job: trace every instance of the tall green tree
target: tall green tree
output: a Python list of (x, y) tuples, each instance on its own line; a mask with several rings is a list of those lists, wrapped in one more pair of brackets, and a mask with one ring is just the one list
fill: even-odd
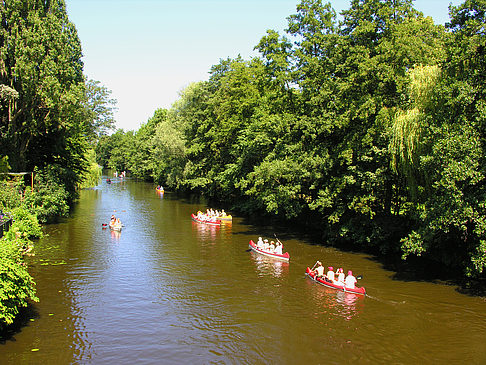
[(69, 21), (63, 0), (46, 1), (34, 0), (13, 0), (1, 2), (0, 7), (1, 26), (0, 31), (0, 82), (3, 91), (2, 106), (0, 110), (1, 149), (9, 152), (9, 160), (13, 170), (32, 170), (34, 166), (40, 166), (50, 162), (80, 160), (72, 164), (75, 169), (82, 166), (82, 158), (79, 153), (82, 148), (82, 135), (85, 131), (85, 127), (79, 125), (77, 109), (82, 107), (81, 102), (84, 92), (83, 64), (81, 60), (81, 45), (74, 25)]

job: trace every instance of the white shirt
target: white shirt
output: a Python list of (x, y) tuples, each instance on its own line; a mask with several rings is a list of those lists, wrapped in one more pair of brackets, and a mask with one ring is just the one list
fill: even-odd
[(357, 280), (354, 276), (350, 275), (348, 275), (345, 280), (345, 287), (347, 288), (354, 289), (356, 284)]

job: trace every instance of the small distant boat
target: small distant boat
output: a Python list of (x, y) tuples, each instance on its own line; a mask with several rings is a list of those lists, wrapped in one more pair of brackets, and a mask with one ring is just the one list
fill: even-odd
[(196, 215), (192, 214), (191, 215), (192, 219), (197, 222), (206, 224), (216, 226), (220, 226), (221, 224), (221, 220), (214, 220), (214, 221), (199, 219)]
[(112, 182), (110, 178), (107, 178), (106, 181), (108, 184), (112, 184), (110, 183)]
[(268, 252), (260, 249), (257, 246), (252, 239), (249, 243), (249, 248), (253, 250), (255, 252), (259, 253), (259, 254), (274, 258), (286, 261), (289, 261), (290, 257), (288, 252), (283, 253), (282, 255)]
[(121, 224), (110, 224), (109, 226), (111, 230), (120, 231), (122, 230), (123, 225)]
[(156, 190), (157, 191), (161, 193), (164, 193), (165, 192), (163, 187), (157, 187)]
[(366, 295), (366, 291), (364, 287), (356, 287), (353, 289), (340, 285), (337, 285), (329, 281), (328, 281), (324, 278), (319, 277), (317, 278), (315, 277), (315, 273), (311, 271), (311, 270), (308, 266), (306, 269), (306, 275), (312, 280), (327, 287), (343, 291), (347, 293), (350, 293), (362, 295)]
[(232, 215), (227, 215), (223, 216), (217, 216), (216, 218), (222, 221), (232, 221)]

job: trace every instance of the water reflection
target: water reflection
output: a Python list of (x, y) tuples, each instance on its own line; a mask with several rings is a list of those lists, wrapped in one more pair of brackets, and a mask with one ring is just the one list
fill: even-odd
[(204, 241), (209, 240), (214, 240), (218, 234), (220, 230), (221, 227), (216, 225), (212, 225), (200, 223), (193, 221), (192, 222), (192, 228), (196, 233), (197, 238)]
[(121, 234), (121, 231), (115, 230), (110, 230), (110, 234), (112, 239), (112, 241), (118, 242), (120, 238)]
[(364, 296), (338, 290), (329, 288), (326, 287), (313, 282), (307, 279), (307, 282), (310, 288), (312, 295), (312, 299), (314, 299), (316, 305), (326, 309), (329, 314), (349, 320), (360, 313), (364, 305)]
[(250, 252), (252, 260), (254, 263), (260, 276), (271, 275), (275, 277), (279, 277), (284, 274), (288, 274), (289, 268), (289, 262), (287, 262), (265, 256), (259, 254), (253, 251)]

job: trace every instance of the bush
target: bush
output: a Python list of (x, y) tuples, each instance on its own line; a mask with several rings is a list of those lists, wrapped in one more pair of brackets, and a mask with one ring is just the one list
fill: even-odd
[(35, 294), (35, 284), (26, 267), (22, 259), (22, 256), (18, 248), (20, 246), (24, 246), (24, 240), (17, 238), (11, 240), (6, 237), (0, 240), (0, 330), (6, 326), (13, 323), (14, 319), (19, 312), (19, 309), (28, 305), (29, 301), (39, 301)]
[(12, 215), (13, 223), (9, 230), (5, 235), (7, 240), (13, 241), (17, 238), (28, 240), (32, 238), (41, 238), (42, 234), (41, 227), (36, 216), (30, 213), (28, 209), (24, 207), (19, 207), (12, 210)]
[(55, 222), (58, 218), (67, 216), (69, 212), (69, 204), (74, 198), (74, 192), (69, 192), (65, 187), (65, 179), (71, 180), (71, 178), (65, 174), (61, 168), (54, 166), (49, 166), (44, 170), (37, 172), (35, 176), (34, 191), (27, 187), (25, 198), (25, 206), (28, 207), (31, 213), (36, 214), (37, 218), (40, 223), (50, 223)]

